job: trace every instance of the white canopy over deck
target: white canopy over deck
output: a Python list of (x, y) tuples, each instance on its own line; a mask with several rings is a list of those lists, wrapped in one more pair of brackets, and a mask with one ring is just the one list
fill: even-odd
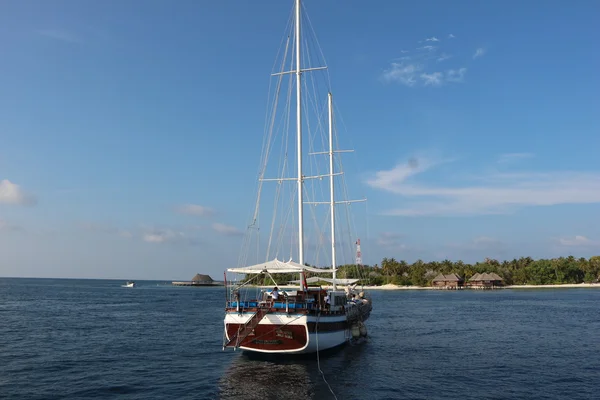
[(230, 272), (248, 274), (258, 274), (267, 272), (271, 274), (276, 273), (299, 273), (303, 271), (308, 271), (314, 273), (333, 273), (335, 269), (323, 269), (306, 266), (300, 264), (290, 260), (286, 262), (281, 261), (276, 258), (273, 260), (250, 266), (238, 268), (231, 268), (226, 270)]
[[(334, 282), (338, 285), (351, 285), (359, 281), (359, 279), (350, 279), (336, 278)], [(333, 283), (334, 279), (330, 278), (312, 277), (311, 278), (307, 278), (307, 283), (315, 283), (320, 281), (324, 281), (329, 283)], [(290, 284), (301, 284), (301, 280), (292, 280), (294, 281), (289, 281)]]

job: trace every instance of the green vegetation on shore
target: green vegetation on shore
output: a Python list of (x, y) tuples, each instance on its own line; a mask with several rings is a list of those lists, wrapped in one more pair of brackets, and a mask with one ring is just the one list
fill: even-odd
[[(489, 259), (473, 264), (450, 260), (426, 262), (419, 260), (411, 264), (391, 258), (384, 258), (380, 265), (367, 266), (346, 265), (340, 266), (337, 274), (337, 278), (359, 278), (361, 284), (376, 285), (393, 284), (400, 285), (431, 286), (432, 279), (440, 273), (445, 274), (455, 273), (467, 280), (476, 273), (494, 272), (502, 277), (506, 285), (518, 285), (569, 284), (597, 282), (600, 276), (600, 256), (594, 256), (588, 259), (570, 256), (551, 259), (543, 259), (535, 260), (529, 257), (525, 257), (501, 262), (493, 259)], [(277, 274), (273, 276), (280, 285), (292, 280), (297, 280), (299, 276), (290, 274)]]

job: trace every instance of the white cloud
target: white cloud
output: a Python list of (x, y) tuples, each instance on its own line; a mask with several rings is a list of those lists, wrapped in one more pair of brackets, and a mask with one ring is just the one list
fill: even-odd
[(523, 159), (532, 158), (535, 156), (533, 153), (523, 152), (519, 152), (521, 153), (511, 153), (501, 154), (498, 158), (498, 163), (507, 163)]
[(457, 70), (451, 69), (446, 72), (446, 81), (451, 82), (462, 82), (466, 73), (467, 69), (463, 67)]
[(142, 239), (146, 242), (151, 243), (155, 243), (178, 242), (187, 241), (186, 235), (182, 232), (175, 231), (170, 229), (152, 229), (147, 231), (142, 235)]
[(420, 75), (421, 79), (424, 81), (424, 85), (427, 86), (438, 86), (442, 84), (443, 80), (443, 74), (440, 72), (435, 72), (430, 74), (424, 73)]
[[(381, 81), (388, 83), (396, 83), (410, 87), (428, 86), (435, 87), (439, 87), (450, 83), (454, 84), (464, 82), (468, 65), (456, 65), (459, 59), (464, 57), (456, 57), (447, 50), (447, 46), (443, 45), (441, 40), (434, 36), (420, 41), (423, 45), (410, 52), (406, 50), (401, 50), (402, 56), (399, 58), (393, 59), (388, 68), (381, 73)], [(468, 49), (462, 49), (453, 48), (452, 53), (460, 55), (471, 51)], [(475, 58), (482, 56), (485, 52), (485, 48), (479, 48), (473, 56)], [(444, 62), (445, 69), (440, 68), (440, 62)], [(448, 38), (453, 39), (455, 35), (449, 34)], [(457, 61), (446, 61), (452, 59)]]
[(600, 241), (591, 240), (584, 236), (577, 235), (573, 238), (561, 238), (558, 240), (560, 244), (564, 246), (575, 247), (600, 247)]
[(484, 55), (486, 51), (484, 48), (477, 48), (475, 52), (472, 57), (474, 59), (478, 58)]
[(71, 43), (82, 43), (83, 41), (80, 37), (72, 33), (63, 30), (53, 29), (46, 30), (38, 30), (36, 31), (39, 35), (56, 40)]
[(429, 169), (440, 163), (449, 162), (446, 160), (442, 160), (434, 161), (430, 158), (419, 156), (412, 157), (406, 162), (400, 163), (390, 170), (384, 170), (376, 172), (374, 177), (370, 180), (367, 183), (374, 187), (382, 189), (390, 188), (405, 181), (412, 176), (416, 175)]
[(463, 67), (455, 69), (438, 70), (440, 62), (450, 59), (452, 56), (444, 52), (438, 53), (435, 46), (424, 46), (416, 49), (420, 51), (415, 54), (402, 56), (394, 60), (388, 69), (384, 70), (381, 76), (382, 81), (389, 83), (398, 83), (402, 85), (410, 87), (419, 86), (440, 86), (447, 83), (458, 83), (463, 81), (467, 68)]
[(132, 230), (118, 228), (107, 224), (85, 223), (79, 225), (82, 229), (90, 231), (109, 235), (126, 239), (134, 239), (149, 243), (158, 244), (171, 244), (194, 245), (200, 244), (200, 241), (194, 237), (190, 236), (183, 231), (169, 228), (160, 228), (144, 226)]
[(213, 223), (212, 226), (213, 230), (220, 234), (227, 236), (238, 236), (243, 234), (243, 232), (237, 228), (220, 223)]
[(437, 62), (441, 62), (449, 59), (453, 57), (452, 56), (445, 53), (441, 53), (436, 60)]
[(463, 78), (466, 73), (466, 68), (461, 68), (457, 70), (435, 71), (430, 73), (426, 72), (422, 72), (423, 66), (413, 63), (399, 62), (401, 63), (392, 63), (391, 68), (385, 71), (382, 77), (385, 82), (396, 82), (411, 87), (420, 83), (425, 86), (439, 86), (445, 83), (450, 82), (455, 83), (462, 82)]
[(407, 86), (414, 86), (417, 82), (418, 74), (422, 67), (416, 64), (407, 64), (403, 62), (399, 63), (392, 63), (389, 69), (385, 70), (382, 76), (383, 80), (387, 82), (395, 82), (400, 83)]
[(401, 196), (402, 203), (399, 207), (386, 211), (386, 215), (411, 216), (436, 215), (442, 216), (490, 214), (503, 214), (512, 212), (518, 208), (529, 206), (548, 206), (562, 204), (579, 204), (600, 203), (600, 173), (559, 171), (546, 173), (524, 172), (508, 174), (496, 173), (479, 174), (477, 182), (455, 180), (454, 182), (446, 179), (441, 183), (430, 183), (416, 180), (421, 173), (434, 168), (439, 162), (425, 159), (412, 169), (405, 164), (400, 164), (390, 170), (377, 171), (367, 182), (370, 186)]
[(15, 184), (5, 178), (4, 180), (0, 181), (0, 203), (12, 204), (19, 205), (31, 206), (35, 205), (37, 201), (36, 197), (23, 191), (19, 185)]
[(205, 206), (194, 204), (187, 204), (176, 207), (176, 211), (182, 214), (197, 216), (203, 216), (201, 217), (211, 216), (215, 213), (213, 209)]
[(85, 222), (78, 225), (82, 230), (126, 239), (132, 239), (141, 240), (145, 242), (159, 244), (166, 243), (179, 244), (196, 245), (201, 242), (192, 234), (190, 237), (190, 229), (159, 228), (151, 226), (142, 226), (136, 229), (122, 229), (110, 224), (102, 223)]
[(150, 243), (161, 243), (167, 240), (169, 236), (165, 233), (148, 233), (143, 236), (143, 240)]

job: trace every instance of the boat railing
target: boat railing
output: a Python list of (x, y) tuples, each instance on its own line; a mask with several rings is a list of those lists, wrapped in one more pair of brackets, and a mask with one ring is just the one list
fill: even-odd
[(254, 309), (270, 303), (271, 307), (275, 309), (286, 309), (286, 311), (298, 309), (315, 310), (319, 308), (318, 303), (314, 302), (306, 301), (300, 301), (294, 300), (290, 301), (289, 299), (284, 299), (276, 301), (267, 301), (267, 302), (255, 300), (245, 301), (227, 301), (227, 308), (236, 308), (237, 311), (242, 311), (245, 309)]

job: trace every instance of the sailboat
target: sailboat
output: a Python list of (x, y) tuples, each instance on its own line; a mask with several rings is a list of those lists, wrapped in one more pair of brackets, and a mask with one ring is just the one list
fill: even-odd
[[(296, 159), (295, 177), (280, 176), (275, 178), (265, 178), (267, 158), (274, 146), (266, 145), (263, 149), (264, 161), (259, 172), (257, 203), (250, 228), (254, 228), (257, 220), (263, 182), (274, 181), (279, 185), (275, 191), (281, 199), (279, 188), (290, 180), (297, 208), (294, 213), (293, 206), (282, 220), (289, 221), (289, 214), (296, 216), (297, 232), (291, 233), (290, 252), (298, 258), (267, 258), (278, 242), (283, 249), (282, 240), (273, 239), (275, 224), (271, 224), (271, 235), (268, 240), (265, 261), (247, 265), (245, 256), (240, 258), (239, 267), (226, 269), (229, 273), (242, 274), (245, 278), (239, 282), (228, 281), (225, 272), (226, 296), (223, 349), (230, 348), (262, 353), (303, 354), (334, 348), (353, 340), (359, 340), (367, 335), (365, 321), (369, 318), (372, 308), (372, 301), (367, 292), (357, 289), (358, 279), (337, 278), (336, 239), (336, 206), (362, 202), (367, 199), (337, 201), (335, 195), (334, 179), (343, 174), (335, 169), (334, 155), (352, 150), (336, 150), (334, 141), (333, 98), (331, 91), (327, 91), (327, 122), (323, 131), (323, 146), (328, 141), (328, 150), (303, 153), (303, 124), (307, 99), (303, 97), (303, 75), (328, 68), (326, 67), (304, 67), (301, 62), (304, 56), (311, 62), (303, 45), (301, 25), (302, 5), (300, 0), (295, 0), (293, 12), (280, 71), (272, 74), (277, 80), (277, 90), (281, 89), (283, 76), (290, 78), (289, 90), (293, 92), (294, 80), (296, 97), (295, 140), (281, 140), (285, 145), (295, 141)], [(331, 265), (323, 268), (308, 265), (305, 261), (306, 234), (304, 228), (304, 207), (308, 204), (315, 206), (321, 204), (328, 205)], [(328, 180), (329, 201), (305, 201), (306, 183), (311, 180), (319, 181)], [(328, 156), (328, 167), (325, 173), (308, 176), (304, 174), (303, 163), (305, 156), (318, 156), (319, 154)], [(275, 278), (279, 273), (298, 278), (289, 281), (291, 289), (279, 289)], [(254, 296), (242, 296), (261, 282), (269, 284), (269, 290), (262, 290)], [(281, 155), (284, 161), (280, 163), (278, 173), (285, 173), (287, 169), (287, 150), (282, 150)], [(271, 133), (276, 123), (276, 117), (267, 120)], [(309, 285), (309, 273), (311, 283), (315, 281), (328, 283), (325, 288), (319, 285)], [(293, 103), (291, 94), (287, 99), (287, 104)], [(279, 91), (275, 91), (274, 102), (279, 96)], [(292, 55), (290, 60), (286, 55), (289, 49)], [(275, 210), (279, 207), (277, 202), (271, 208)], [(289, 118), (293, 113), (282, 113)], [(285, 66), (288, 60), (292, 66)]]

